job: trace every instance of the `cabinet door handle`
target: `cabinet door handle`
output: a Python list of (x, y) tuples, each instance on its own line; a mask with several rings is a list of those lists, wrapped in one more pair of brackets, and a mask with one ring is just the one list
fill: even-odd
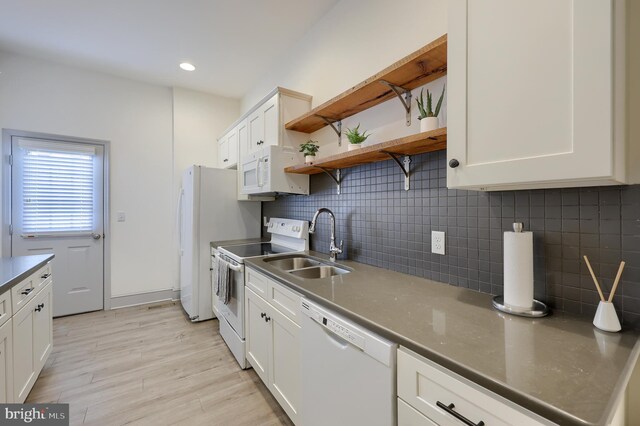
[(457, 168), (460, 164), (458, 160), (454, 158), (455, 159), (451, 159), (448, 164), (452, 168)]
[(255, 144), (260, 145), (262, 145), (264, 142), (261, 140), (260, 140)]
[(41, 279), (46, 279), (50, 277), (51, 275), (51, 273), (47, 273), (43, 275), (42, 274)]
[(439, 401), (437, 401), (437, 406), (465, 424), (469, 426), (483, 426), (486, 424), (482, 421), (475, 423), (473, 422), (458, 412), (454, 411), (455, 406), (453, 403), (446, 405)]
[(261, 313), (261, 318), (265, 318), (266, 314), (267, 313), (262, 312), (264, 313)]
[(224, 159), (223, 162), (227, 162), (228, 160), (229, 159)]
[(272, 319), (268, 316), (265, 317), (265, 322), (268, 322)]
[(33, 288), (29, 288), (21, 292), (22, 295), (28, 295), (35, 289)]

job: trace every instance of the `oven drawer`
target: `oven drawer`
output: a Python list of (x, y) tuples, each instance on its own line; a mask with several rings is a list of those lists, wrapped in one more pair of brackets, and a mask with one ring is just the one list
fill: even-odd
[(434, 422), (439, 425), (459, 426), (461, 422), (455, 416), (463, 416), (474, 424), (478, 424), (482, 421), (485, 425), (500, 426), (518, 425), (527, 426), (550, 424), (545, 420), (490, 391), (485, 389), (438, 365), (427, 359), (404, 348), (399, 348), (397, 362), (398, 396), (414, 408)]
[(246, 272), (245, 284), (258, 295), (266, 300), (268, 293), (269, 279), (257, 272), (249, 268), (245, 268)]

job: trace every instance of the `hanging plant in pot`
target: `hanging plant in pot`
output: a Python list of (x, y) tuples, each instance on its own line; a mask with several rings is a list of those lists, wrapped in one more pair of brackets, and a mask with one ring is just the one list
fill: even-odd
[(316, 154), (319, 150), (319, 146), (317, 142), (318, 141), (308, 140), (306, 143), (300, 144), (300, 152), (304, 153), (305, 159), (305, 163), (310, 164), (314, 162)]
[(345, 133), (349, 141), (348, 147), (348, 151), (350, 151), (361, 148), (363, 142), (372, 134), (366, 135), (366, 130), (361, 133), (359, 131), (360, 123), (355, 128), (351, 129), (347, 129)]
[(434, 130), (439, 128), (439, 124), (438, 117), (442, 104), (445, 92), (445, 87), (443, 87), (442, 93), (436, 105), (435, 112), (432, 108), (432, 92), (431, 94), (427, 88), (426, 106), (423, 97), (423, 89), (421, 90), (419, 98), (416, 99), (417, 104), (420, 114), (418, 118), (420, 121), (420, 131), (423, 132)]

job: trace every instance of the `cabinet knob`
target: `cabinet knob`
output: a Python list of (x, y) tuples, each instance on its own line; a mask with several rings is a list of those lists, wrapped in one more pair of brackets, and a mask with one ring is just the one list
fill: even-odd
[(229, 159), (224, 159), (223, 162), (227, 162), (228, 160)]
[(448, 164), (451, 168), (455, 168), (459, 166), (460, 164), (458, 160), (456, 159), (451, 159)]

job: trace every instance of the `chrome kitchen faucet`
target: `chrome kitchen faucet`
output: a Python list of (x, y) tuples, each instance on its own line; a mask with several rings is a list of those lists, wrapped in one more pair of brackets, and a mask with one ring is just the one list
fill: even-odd
[(309, 233), (314, 235), (317, 220), (318, 216), (322, 213), (328, 213), (330, 217), (331, 229), (331, 236), (329, 252), (330, 254), (330, 260), (335, 263), (336, 259), (336, 255), (343, 253), (343, 241), (340, 241), (340, 247), (336, 246), (336, 240), (335, 236), (336, 232), (335, 216), (333, 212), (326, 208), (319, 208), (314, 215), (309, 228)]

